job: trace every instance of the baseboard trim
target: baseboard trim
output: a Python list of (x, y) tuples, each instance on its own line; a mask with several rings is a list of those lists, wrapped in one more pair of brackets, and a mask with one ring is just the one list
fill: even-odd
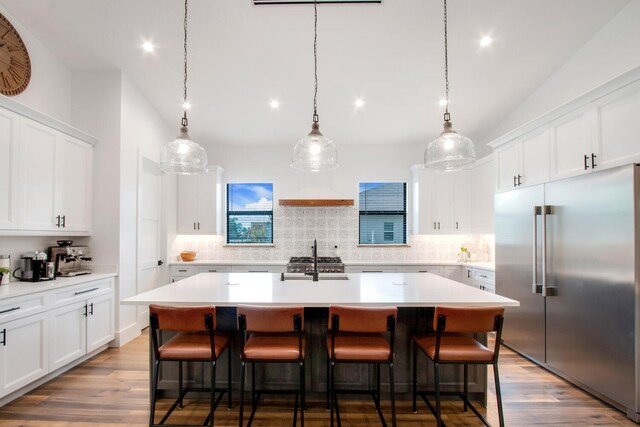
[(109, 346), (118, 348), (123, 346), (137, 337), (141, 335), (141, 331), (137, 324), (138, 323), (134, 323), (117, 332), (116, 331), (114, 339)]

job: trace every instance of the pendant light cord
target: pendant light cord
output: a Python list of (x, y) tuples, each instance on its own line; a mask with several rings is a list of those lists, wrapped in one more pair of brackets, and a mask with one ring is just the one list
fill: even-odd
[(450, 116), (448, 108), (449, 106), (449, 87), (448, 64), (448, 38), (447, 23), (448, 19), (447, 12), (447, 0), (444, 0), (444, 36), (445, 58), (445, 100), (446, 102), (445, 106), (445, 110), (444, 121), (450, 121)]
[[(186, 103), (187, 101), (187, 84), (188, 72), (187, 49), (187, 27), (188, 5), (188, 0), (185, 0), (184, 9), (184, 22), (183, 26), (184, 30), (184, 69), (183, 92), (183, 102)], [(182, 122), (182, 127), (188, 127), (187, 112), (185, 107)]]
[(313, 45), (314, 55), (314, 107), (313, 122), (318, 124), (319, 118), (317, 112), (317, 98), (318, 90), (317, 53), (317, 24), (318, 20), (317, 7), (317, 0), (314, 0), (314, 47)]

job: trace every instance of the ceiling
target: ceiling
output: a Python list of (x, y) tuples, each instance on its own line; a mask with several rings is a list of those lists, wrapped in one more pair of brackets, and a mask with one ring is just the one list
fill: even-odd
[[(322, 5), (318, 6), (319, 113), (322, 132), (338, 144), (426, 143), (441, 133), (443, 108), (437, 104), (444, 94), (443, 11), (441, 0), (384, 0), (383, 5)], [(251, 0), (192, 0), (189, 4), (189, 65), (190, 133), (196, 141), (215, 144), (251, 145), (266, 144), (292, 144), (309, 131), (312, 118), (313, 82), (313, 7), (308, 5), (254, 6)], [(629, 0), (494, 0), (472, 1), (449, 1), (450, 108), (455, 129), (475, 140), (480, 140), (604, 25), (625, 5)], [(73, 70), (121, 69), (177, 132), (182, 111), (182, 40), (183, 2), (179, 0), (0, 0), (2, 5)], [(151, 40), (157, 48), (151, 55), (141, 50), (142, 40)], [(490, 34), (494, 41), (488, 48), (479, 48), (479, 38)], [(282, 103), (275, 111), (268, 104), (275, 98)], [(358, 97), (366, 102), (359, 110), (353, 104)]]

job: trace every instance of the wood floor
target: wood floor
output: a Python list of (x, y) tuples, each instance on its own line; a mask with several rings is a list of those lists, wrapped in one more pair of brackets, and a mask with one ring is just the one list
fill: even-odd
[[(0, 426), (130, 426), (142, 426), (148, 424), (148, 338), (146, 334), (119, 349), (110, 349), (0, 409)], [(622, 414), (517, 355), (505, 348), (501, 353), (500, 369), (507, 426), (636, 426)], [(380, 426), (371, 401), (341, 401), (342, 422), (344, 426)], [(254, 426), (291, 426), (292, 400), (274, 400), (259, 407)], [(399, 402), (398, 407), (398, 426), (435, 426), (435, 422), (424, 404), (419, 406), (418, 414), (412, 414), (409, 402)], [(206, 402), (187, 401), (184, 409), (176, 411), (169, 422), (202, 424), (207, 412)], [(462, 406), (457, 402), (444, 402), (444, 420), (448, 426), (478, 426), (482, 425), (473, 415), (462, 413)], [(329, 426), (329, 421), (322, 402), (308, 402), (305, 420), (308, 427)], [(216, 413), (216, 425), (236, 426), (238, 421), (236, 404), (230, 412), (223, 406)], [(492, 425), (497, 425), (493, 382), (489, 383), (490, 394), (487, 415)], [(384, 406), (385, 415), (390, 415), (389, 406)], [(166, 409), (166, 402), (158, 409)]]

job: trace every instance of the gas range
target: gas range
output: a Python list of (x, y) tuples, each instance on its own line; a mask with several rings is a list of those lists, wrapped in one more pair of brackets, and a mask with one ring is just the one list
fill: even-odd
[[(344, 273), (345, 270), (344, 265), (339, 257), (318, 257), (318, 271), (321, 273)], [(287, 266), (287, 273), (302, 273), (313, 269), (313, 257), (291, 257)]]

